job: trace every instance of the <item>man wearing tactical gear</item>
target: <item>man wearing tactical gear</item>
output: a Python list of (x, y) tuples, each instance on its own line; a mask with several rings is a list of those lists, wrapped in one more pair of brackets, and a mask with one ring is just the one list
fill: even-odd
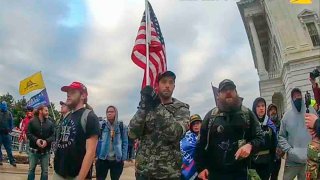
[(252, 110), (256, 116), (260, 124), (262, 130), (265, 143), (260, 147), (260, 151), (257, 153), (253, 155), (252, 162), (252, 168), (256, 170), (261, 180), (269, 180), (269, 179), (271, 175), (271, 171), (272, 165), (275, 159), (277, 140), (276, 128), (272, 121), (266, 115), (266, 102), (264, 98), (258, 97), (254, 101)]
[(174, 73), (170, 71), (166, 71), (158, 76), (158, 96), (151, 86), (147, 86), (141, 90), (141, 99), (138, 110), (130, 122), (129, 127), (129, 137), (133, 139), (140, 139), (140, 143), (136, 158), (136, 180), (166, 179), (179, 180), (181, 175), (182, 156), (180, 150), (180, 141), (187, 129), (190, 114), (188, 105), (172, 97), (172, 94), (175, 87), (175, 81), (176, 77)]
[(264, 142), (261, 129), (255, 115), (249, 109), (242, 105), (242, 98), (239, 97), (237, 93), (236, 86), (233, 81), (226, 79), (219, 83), (219, 91), (217, 107), (207, 113), (203, 121), (200, 136), (200, 140), (197, 146), (195, 158), (196, 166), (199, 173), (199, 178), (205, 180), (227, 179), (230, 180), (246, 180), (248, 175), (247, 171), (250, 160), (246, 158), (251, 154), (257, 152), (262, 143)]

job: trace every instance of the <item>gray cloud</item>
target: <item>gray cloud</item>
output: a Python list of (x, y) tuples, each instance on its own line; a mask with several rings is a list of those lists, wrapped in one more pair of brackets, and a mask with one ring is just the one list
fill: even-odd
[[(89, 90), (89, 103), (94, 107), (97, 114), (103, 117), (106, 106), (112, 104), (119, 107), (120, 118), (128, 123), (136, 110), (139, 98), (139, 91), (143, 74), (142, 70), (133, 64), (130, 57), (131, 52), (141, 19), (144, 8), (143, 2), (131, 1), (118, 1), (113, 4), (104, 4), (108, 1), (87, 1), (86, 4), (88, 17), (85, 22), (77, 26), (69, 26), (59, 23), (69, 15), (70, 11), (67, 1), (57, 1), (42, 3), (32, 1), (15, 3), (10, 1), (2, 2), (0, 8), (0, 60), (0, 76), (3, 82), (0, 93), (10, 92), (18, 98), (18, 84), (20, 80), (37, 71), (42, 70), (50, 98), (54, 102), (65, 99), (66, 95), (60, 91), (60, 87), (77, 80), (86, 84)], [(177, 82), (174, 96), (190, 105), (192, 113), (198, 113), (203, 115), (215, 105), (210, 83), (212, 80), (216, 85), (225, 78), (232, 78), (238, 86), (238, 91), (245, 99), (244, 104), (250, 107), (253, 100), (258, 94), (258, 77), (254, 68), (249, 45), (238, 9), (235, 1), (168, 1), (150, 1), (158, 18), (165, 39), (169, 68), (177, 73)]]

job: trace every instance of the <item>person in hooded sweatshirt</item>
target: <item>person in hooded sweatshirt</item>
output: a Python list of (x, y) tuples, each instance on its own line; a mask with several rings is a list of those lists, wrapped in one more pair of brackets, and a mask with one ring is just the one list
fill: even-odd
[(198, 174), (196, 169), (195, 164), (194, 158), (197, 140), (199, 139), (200, 132), (202, 120), (200, 116), (201, 115), (195, 114), (191, 116), (190, 115), (190, 120), (189, 131), (187, 131), (185, 135), (180, 142), (180, 147), (183, 158), (182, 160), (183, 164), (182, 165), (182, 169), (181, 180), (193, 180), (197, 179)]
[(110, 171), (110, 175), (112, 180), (119, 180), (123, 170), (124, 163), (127, 159), (128, 143), (128, 132), (127, 128), (122, 121), (118, 121), (118, 109), (114, 106), (109, 106), (106, 110), (107, 120), (101, 124), (101, 135), (99, 139), (97, 151), (96, 174), (98, 180), (102, 180), (106, 179), (109, 169)]
[(3, 160), (1, 148), (1, 145), (4, 145), (4, 147), (7, 153), (9, 161), (12, 166), (16, 167), (16, 163), (12, 153), (12, 144), (11, 137), (9, 133), (12, 131), (13, 127), (13, 118), (12, 113), (8, 110), (8, 106), (6, 102), (4, 101), (3, 100), (0, 104), (0, 165), (3, 165), (2, 160)]
[[(281, 166), (281, 159), (284, 155), (283, 151), (278, 147), (276, 149), (276, 156), (273, 163), (272, 162), (271, 176), (271, 180), (277, 180), (278, 178), (279, 173)], [(278, 109), (276, 105), (274, 104), (270, 104), (267, 109), (267, 114), (268, 118), (272, 121), (276, 128), (276, 132), (278, 136), (279, 132), (281, 123), (280, 119), (281, 120), (278, 114)], [(276, 143), (278, 144), (277, 141)]]
[(265, 143), (260, 147), (260, 151), (254, 155), (253, 156), (251, 164), (253, 169), (255, 169), (262, 180), (269, 180), (269, 179), (271, 175), (271, 171), (272, 165), (274, 161), (276, 152), (277, 140), (276, 127), (272, 121), (266, 114), (266, 102), (264, 98), (259, 97), (257, 98), (256, 98), (253, 104), (252, 110), (257, 118), (260, 124), (262, 130)]
[[(281, 121), (281, 125), (278, 140), (278, 145), (287, 155), (287, 159), (286, 157), (283, 179), (286, 180), (293, 180), (296, 176), (299, 180), (306, 179), (305, 171), (307, 158), (307, 150), (308, 144), (311, 140), (311, 136), (308, 132), (305, 122), (306, 107), (305, 107), (303, 98), (301, 90), (295, 87), (291, 92), (292, 108), (285, 113), (283, 118)], [(309, 109), (311, 114), (316, 114), (315, 110), (310, 106)]]

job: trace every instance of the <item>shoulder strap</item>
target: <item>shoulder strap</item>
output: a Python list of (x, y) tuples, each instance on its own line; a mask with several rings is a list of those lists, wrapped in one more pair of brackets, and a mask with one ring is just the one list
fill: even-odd
[(248, 125), (252, 124), (251, 123), (250, 118), (249, 112), (250, 113), (249, 109), (246, 107), (242, 105), (241, 107), (241, 111), (244, 113), (244, 117), (247, 124)]
[(211, 116), (209, 120), (207, 130), (208, 128), (207, 137), (207, 143), (205, 149), (206, 150), (208, 149), (210, 137), (210, 132), (213, 124), (216, 119), (216, 118), (219, 114), (219, 109), (216, 107), (212, 110), (211, 115)]
[(123, 135), (123, 122), (121, 121), (119, 123), (120, 133), (121, 139)]
[(86, 132), (86, 127), (88, 115), (91, 111), (92, 110), (86, 109), (85, 110), (82, 115), (81, 118), (81, 125), (84, 132), (85, 134)]

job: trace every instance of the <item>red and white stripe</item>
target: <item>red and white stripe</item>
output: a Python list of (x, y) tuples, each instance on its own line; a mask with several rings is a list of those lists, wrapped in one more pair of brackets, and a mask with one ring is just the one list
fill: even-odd
[[(151, 25), (151, 30), (150, 28), (151, 35), (149, 49), (149, 74), (150, 84), (152, 87), (156, 87), (157, 80), (158, 74), (164, 72), (167, 70), (167, 66), (165, 49), (165, 45), (161, 43), (159, 35), (156, 30), (152, 21), (150, 21)], [(133, 50), (131, 56), (133, 62), (138, 66), (144, 70), (144, 76), (142, 86), (142, 88), (146, 86), (146, 29), (145, 16), (140, 25)]]

